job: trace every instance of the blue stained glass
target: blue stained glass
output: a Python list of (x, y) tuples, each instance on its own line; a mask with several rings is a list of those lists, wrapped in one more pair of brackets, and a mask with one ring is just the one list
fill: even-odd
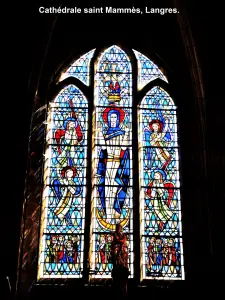
[[(132, 84), (132, 68), (130, 60), (126, 53), (118, 46), (114, 45), (104, 51), (99, 57), (94, 72), (95, 89), (94, 94), (94, 109), (93, 114), (95, 122), (93, 126), (94, 142), (93, 163), (94, 181), (93, 186), (91, 226), (92, 231), (89, 256), (94, 278), (111, 278), (112, 265), (112, 241), (116, 224), (121, 224), (123, 232), (126, 236), (127, 265), (133, 278), (133, 207), (132, 120), (133, 93)], [(49, 104), (46, 131), (46, 144), (44, 174), (44, 190), (43, 194), (38, 278), (82, 278), (84, 242), (84, 227), (86, 187), (88, 112), (88, 101), (80, 90), (72, 84), (62, 89), (55, 99)], [(139, 121), (140, 195), (140, 203), (141, 267), (143, 279), (184, 279), (182, 228), (180, 196), (180, 177), (178, 147), (176, 107), (168, 92), (156, 85), (143, 97), (138, 114)], [(152, 61), (138, 51), (133, 50), (138, 61), (138, 90), (142, 89), (146, 84), (158, 78), (168, 82), (166, 77)], [(90, 70), (90, 63), (95, 51), (93, 49), (76, 60), (61, 77), (60, 81), (71, 76), (89, 86)]]
[(118, 72), (121, 73), (131, 73), (131, 65), (128, 57), (126, 53), (117, 46), (113, 45), (106, 50), (108, 51), (104, 51), (100, 58), (99, 59), (98, 71), (106, 73)]
[(112, 263), (110, 259), (109, 250), (112, 234), (116, 227), (116, 224), (121, 224), (123, 231), (127, 236), (128, 265), (133, 276), (132, 214), (133, 210), (132, 195), (132, 141), (131, 137), (132, 119), (132, 83), (131, 64), (128, 57), (124, 51), (115, 45), (105, 50), (105, 51), (100, 57), (95, 72), (96, 92), (94, 101), (95, 105), (95, 117), (96, 121), (95, 128), (95, 180), (93, 206), (94, 207), (92, 216), (93, 224), (93, 234), (91, 239), (92, 251), (90, 259), (92, 267), (95, 272), (94, 277), (105, 278), (111, 277)]
[(142, 248), (142, 278), (147, 279), (155, 278), (162, 279), (184, 279), (182, 237), (180, 193), (179, 164), (176, 113), (176, 107), (173, 101), (167, 92), (160, 87), (156, 86), (149, 91), (143, 99), (139, 107), (139, 113), (140, 151), (141, 163), (140, 167), (141, 195), (140, 203), (141, 209), (141, 236), (143, 237)]
[(182, 239), (174, 237), (164, 237), (153, 236), (149, 237), (144, 237), (142, 243), (145, 250), (142, 254), (145, 262), (143, 266), (144, 272), (146, 274), (146, 278), (164, 279), (168, 279), (172, 280), (181, 279), (183, 276), (183, 270), (182, 255), (183, 257), (182, 248)]
[(82, 81), (84, 84), (89, 85), (90, 69), (90, 63), (95, 51), (95, 49), (94, 49), (83, 55), (70, 66), (62, 76), (61, 79), (62, 80), (71, 76), (76, 78)]
[(144, 55), (137, 51), (133, 49), (134, 52), (138, 62), (138, 89), (142, 89), (145, 85), (155, 79), (159, 78), (167, 82), (168, 82), (167, 78), (166, 77), (158, 67), (156, 64), (155, 64), (148, 58)]
[(43, 273), (48, 275), (49, 278), (54, 278), (61, 277), (59, 278), (76, 277), (80, 277), (81, 269), (81, 260), (84, 258), (81, 256), (83, 245), (83, 239), (78, 234), (72, 235), (66, 235), (63, 233), (60, 235), (56, 235), (54, 234), (45, 236), (45, 249), (43, 257), (44, 259), (40, 261), (44, 268)]
[(53, 102), (49, 104), (47, 123), (44, 181), (43, 208), (43, 214), (41, 238), (41, 252), (39, 256), (39, 278), (50, 277), (81, 277), (81, 272), (83, 264), (83, 244), (86, 190), (85, 188), (86, 182), (87, 133), (88, 113), (88, 107), (87, 100), (79, 89), (73, 85), (69, 85), (60, 92)]
[(169, 95), (165, 90), (158, 86), (156, 86), (150, 90), (143, 99), (142, 102), (141, 107), (143, 108), (159, 110), (163, 109), (164, 110), (171, 110), (167, 112), (169, 113), (167, 114), (173, 114), (173, 110), (176, 110), (176, 106), (175, 106), (173, 101)]

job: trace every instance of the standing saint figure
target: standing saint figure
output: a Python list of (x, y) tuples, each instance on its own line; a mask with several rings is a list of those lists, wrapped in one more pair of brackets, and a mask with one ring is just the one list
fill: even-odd
[(119, 224), (116, 225), (116, 230), (113, 234), (112, 236), (113, 238), (111, 246), (112, 248), (112, 259), (113, 265), (114, 267), (118, 265), (120, 265), (126, 268), (128, 268), (128, 252), (127, 237), (125, 233), (122, 233), (122, 226)]
[(153, 208), (153, 211), (157, 218), (156, 219), (158, 226), (159, 231), (162, 231), (165, 227), (166, 223), (173, 220), (174, 222), (174, 225), (177, 225), (175, 221), (173, 218), (174, 213), (174, 209), (171, 208), (171, 202), (173, 201), (175, 206), (177, 202), (173, 199), (174, 195), (174, 187), (173, 183), (169, 182), (165, 182), (166, 176), (166, 175), (165, 171), (158, 169), (154, 169), (151, 173), (152, 180), (150, 182), (145, 192), (146, 196), (146, 199), (149, 199)]
[[(77, 171), (75, 167), (71, 166), (66, 166), (68, 167), (64, 167), (61, 171), (61, 179), (58, 175), (58, 179), (54, 179), (52, 182), (52, 187), (58, 202), (55, 208), (54, 213), (61, 221), (61, 223), (64, 219), (66, 223), (68, 225), (73, 225), (71, 218), (71, 215), (73, 211), (73, 207), (75, 203), (75, 198), (77, 198), (81, 193), (82, 192), (80, 184), (76, 175), (77, 175)], [(78, 204), (74, 206), (78, 206)]]
[(168, 147), (172, 139), (168, 124), (169, 120), (165, 117), (161, 116), (161, 118), (159, 119), (153, 119), (150, 123), (149, 121), (149, 126), (144, 129), (145, 140), (147, 148), (146, 166), (150, 168), (152, 167), (154, 162), (158, 164), (154, 167), (157, 167), (156, 166), (161, 169), (165, 170), (171, 159), (171, 155), (167, 149), (164, 148)]
[(112, 257), (113, 267), (112, 271), (113, 285), (115, 289), (115, 291), (122, 293), (126, 296), (127, 294), (127, 286), (129, 273), (128, 264), (128, 244), (127, 237), (125, 233), (122, 233), (122, 226), (119, 224), (116, 225), (116, 230), (113, 234), (112, 236), (113, 238), (111, 246), (112, 248)]
[(127, 194), (130, 174), (130, 155), (128, 146), (129, 136), (129, 128), (121, 128), (120, 125), (123, 121), (125, 117), (125, 113), (121, 108), (114, 106), (110, 106), (104, 110), (102, 117), (107, 126), (107, 131), (103, 134), (102, 128), (98, 128), (99, 138), (99, 142), (102, 146), (99, 154), (99, 158), (96, 175), (99, 177), (97, 184), (97, 188), (99, 195), (103, 212), (107, 222), (110, 223), (112, 219), (116, 219), (120, 217)]
[(83, 136), (80, 124), (79, 123), (76, 115), (73, 109), (73, 103), (71, 99), (69, 103), (71, 110), (71, 117), (66, 118), (63, 124), (64, 129), (57, 129), (55, 132), (54, 137), (56, 142), (58, 155), (57, 154), (56, 162), (54, 163), (58, 164), (58, 167), (64, 167), (69, 165), (71, 166), (75, 166), (74, 159), (75, 154), (77, 145), (79, 145), (83, 140)]
[(71, 219), (71, 215), (73, 211), (73, 207), (76, 203), (75, 197), (76, 199), (82, 193), (81, 184), (79, 180), (78, 170), (75, 157), (75, 153), (78, 151), (77, 147), (83, 140), (83, 136), (80, 125), (77, 118), (73, 108), (73, 103), (70, 99), (69, 105), (71, 109), (71, 117), (65, 118), (63, 125), (64, 129), (57, 129), (54, 134), (55, 142), (56, 140), (57, 154), (53, 159), (53, 165), (55, 170), (55, 174), (56, 178), (51, 181), (52, 188), (57, 200), (56, 206), (54, 210), (54, 215), (58, 217), (62, 224), (65, 219), (66, 225), (74, 225)]

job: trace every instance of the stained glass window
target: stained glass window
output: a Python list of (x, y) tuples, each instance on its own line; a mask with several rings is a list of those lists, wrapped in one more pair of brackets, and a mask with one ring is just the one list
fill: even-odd
[(44, 187), (42, 208), (41, 230), (38, 275), (39, 278), (55, 278), (80, 277), (83, 264), (84, 232), (84, 214), (86, 190), (86, 169), (87, 147), (87, 136), (88, 106), (87, 101), (82, 92), (75, 85), (69, 85), (60, 92), (53, 102), (49, 103), (47, 122), (47, 132), (45, 158), (44, 173)]
[(141, 216), (141, 224), (140, 228), (141, 240), (141, 248), (142, 258), (141, 262), (142, 278), (147, 279), (155, 278), (162, 279), (184, 279), (182, 234), (181, 217), (179, 164), (176, 107), (167, 92), (160, 87), (156, 86), (148, 92), (142, 101), (139, 110), (139, 136), (140, 180), (141, 192), (140, 196)]
[[(68, 85), (60, 91), (56, 98), (48, 104), (46, 127), (46, 147), (44, 157), (44, 187), (43, 191), (38, 266), (38, 278), (82, 278), (85, 267), (84, 257), (88, 254), (92, 278), (111, 278), (113, 263), (113, 239), (117, 224), (121, 225), (123, 233), (127, 239), (124, 249), (126, 256), (125, 262), (130, 270), (130, 278), (134, 277), (134, 257), (137, 250), (133, 245), (133, 222), (140, 221), (140, 242), (136, 244), (141, 253), (141, 279), (184, 279), (183, 246), (181, 215), (179, 155), (176, 108), (173, 101), (167, 92), (159, 86), (152, 88), (139, 103), (137, 117), (134, 112), (133, 90), (132, 82), (137, 79), (138, 90), (142, 88), (149, 82), (159, 78), (167, 82), (167, 78), (151, 60), (134, 49), (138, 64), (138, 77), (133, 79), (132, 63), (125, 51), (114, 45), (100, 53), (94, 65), (94, 74), (90, 74), (90, 65), (95, 49), (88, 52), (73, 63), (63, 75), (60, 80), (73, 76), (89, 86), (90, 75), (94, 80), (94, 99), (86, 99), (82, 91), (73, 84)], [(133, 220), (133, 150), (138, 151), (139, 185), (139, 198), (140, 216)], [(84, 224), (86, 211), (91, 209), (90, 242), (89, 250), (84, 243)], [(88, 129), (92, 131), (92, 150), (91, 159), (87, 159), (87, 148), (91, 143), (87, 141)], [(87, 166), (89, 166), (92, 177), (92, 192), (87, 194)], [(138, 135), (132, 134), (133, 122), (138, 126)], [(132, 136), (138, 139), (138, 150), (133, 143)], [(88, 105), (88, 101), (94, 104), (92, 112)], [(93, 117), (91, 127), (88, 118), (91, 113)], [(90, 199), (91, 207), (87, 206)], [(92, 198), (87, 199), (90, 193)]]
[(99, 277), (104, 278), (111, 277), (112, 265), (112, 259), (111, 246), (113, 238), (112, 234), (116, 229), (116, 224), (120, 224), (128, 240), (126, 245), (128, 254), (128, 265), (133, 277), (133, 221), (132, 217), (133, 213), (132, 180), (132, 142), (131, 138), (132, 110), (132, 81), (131, 64), (128, 57), (125, 52), (116, 46), (112, 46), (103, 53), (98, 60), (98, 64), (95, 73), (95, 96), (94, 100), (95, 108), (94, 113), (95, 117), (94, 138), (94, 172), (95, 176), (92, 203), (92, 223), (91, 246), (91, 265), (95, 273), (93, 277)]
[(166, 77), (158, 67), (156, 64), (155, 64), (148, 58), (146, 56), (135, 50), (133, 50), (137, 59), (138, 63), (138, 88), (139, 90), (143, 88), (146, 84), (154, 80), (155, 79), (159, 78), (167, 82), (168, 82)]
[(84, 84), (89, 85), (90, 65), (91, 58), (93, 57), (95, 50), (96, 49), (94, 49), (83, 55), (77, 60), (67, 69), (65, 73), (63, 73), (60, 79), (60, 81), (65, 79), (71, 76), (76, 78), (82, 81)]

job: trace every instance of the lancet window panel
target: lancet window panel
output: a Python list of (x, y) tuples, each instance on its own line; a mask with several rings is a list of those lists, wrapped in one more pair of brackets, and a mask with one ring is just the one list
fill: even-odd
[(133, 182), (132, 178), (133, 174), (132, 157), (132, 81), (131, 64), (129, 59), (125, 52), (115, 45), (105, 50), (99, 58), (95, 73), (95, 95), (94, 102), (95, 106), (94, 111), (95, 116), (94, 141), (95, 145), (94, 150), (94, 181), (92, 203), (92, 211), (91, 262), (92, 268), (96, 271), (93, 277), (99, 277), (104, 278), (111, 277), (112, 266), (112, 254), (108, 255), (113, 239), (112, 233), (116, 228), (116, 224), (120, 224), (127, 238), (128, 265), (133, 277)]
[(84, 227), (86, 192), (87, 145), (88, 104), (87, 100), (81, 91), (75, 85), (69, 85), (60, 92), (53, 102), (49, 104), (47, 123), (47, 128), (44, 174), (44, 188), (42, 204), (42, 213), (38, 272), (39, 278), (57, 278), (82, 277), (81, 272), (83, 268), (84, 234)]
[(140, 232), (142, 240), (141, 243), (141, 258), (142, 279), (148, 279), (154, 278), (163, 279), (184, 279), (182, 229), (181, 214), (180, 179), (179, 160), (176, 107), (168, 93), (160, 87), (157, 86), (150, 90), (141, 102), (139, 109), (139, 134), (140, 184), (141, 189), (140, 200), (140, 216), (141, 220)]

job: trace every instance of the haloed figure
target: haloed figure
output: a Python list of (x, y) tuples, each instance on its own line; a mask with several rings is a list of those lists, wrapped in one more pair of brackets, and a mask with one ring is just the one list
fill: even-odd
[(171, 134), (168, 130), (168, 122), (167, 118), (164, 118), (163, 121), (157, 119), (153, 120), (149, 123), (149, 127), (146, 127), (144, 130), (145, 136), (146, 146), (150, 146), (147, 149), (147, 164), (148, 166), (150, 162), (150, 167), (152, 167), (154, 162), (158, 164), (157, 167), (158, 167), (162, 169), (166, 169), (166, 168), (169, 163), (171, 159), (171, 155), (168, 150), (164, 149), (169, 146), (169, 144), (171, 141)]
[(77, 172), (76, 168), (69, 166), (68, 167), (64, 167), (61, 172), (61, 178), (53, 180), (52, 184), (53, 188), (55, 194), (58, 199), (58, 203), (54, 211), (54, 213), (61, 221), (65, 220), (67, 225), (74, 225), (72, 224), (71, 215), (71, 209), (75, 199), (79, 196), (81, 192), (81, 188), (77, 178), (76, 179)]
[(172, 209), (171, 208), (171, 201), (175, 201), (173, 200), (174, 190), (174, 186), (173, 184), (169, 182), (165, 182), (166, 177), (166, 173), (162, 170), (158, 169), (151, 171), (151, 176), (152, 180), (149, 184), (149, 186), (146, 191), (146, 196), (147, 200), (150, 200), (151, 204), (152, 205), (154, 214), (157, 216), (157, 221), (159, 229), (161, 232), (165, 227), (165, 226), (168, 221), (172, 221), (172, 217), (174, 213)]
[(130, 156), (128, 147), (129, 129), (125, 128), (123, 131), (119, 125), (123, 121), (125, 114), (123, 110), (117, 107), (107, 108), (103, 113), (103, 118), (108, 126), (107, 132), (103, 134), (101, 128), (99, 128), (99, 140), (101, 145), (102, 145), (99, 156), (99, 160), (97, 170), (97, 175), (99, 178), (97, 187), (102, 206), (107, 222), (109, 222), (114, 218), (119, 218), (122, 210), (127, 193), (130, 173)]
[(80, 126), (78, 122), (75, 118), (67, 118), (64, 122), (64, 129), (60, 129), (56, 130), (55, 135), (55, 139), (57, 144), (57, 148), (58, 152), (56, 164), (60, 167), (64, 167), (68, 165), (75, 165), (74, 162), (74, 154), (76, 150), (77, 145), (81, 143), (83, 139), (83, 137)]

